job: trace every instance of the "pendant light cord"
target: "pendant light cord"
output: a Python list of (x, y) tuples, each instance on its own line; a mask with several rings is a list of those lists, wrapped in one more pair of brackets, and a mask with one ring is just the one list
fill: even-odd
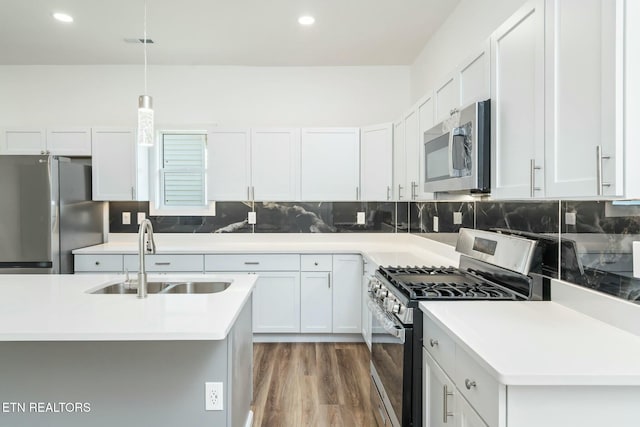
[(144, 32), (143, 36), (144, 52), (144, 94), (147, 95), (147, 39), (147, 1), (145, 0), (144, 3)]

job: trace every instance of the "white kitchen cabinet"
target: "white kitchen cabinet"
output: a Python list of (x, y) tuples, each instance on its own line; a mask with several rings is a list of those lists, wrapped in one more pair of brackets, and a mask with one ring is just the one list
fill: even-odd
[(253, 333), (300, 333), (300, 272), (295, 272), (259, 272), (259, 277), (256, 283), (253, 296)]
[(343, 201), (351, 201), (358, 200), (360, 191), (359, 150), (359, 128), (302, 128), (301, 166), (301, 199), (307, 201), (320, 201), (324, 200)]
[(455, 412), (460, 421), (455, 424), (459, 427), (489, 427), (476, 412), (468, 402), (462, 397), (458, 397), (456, 400), (456, 407)]
[[(640, 127), (634, 118), (640, 117), (640, 80), (636, 77), (640, 75), (640, 25), (626, 25), (624, 29), (625, 44), (624, 49), (624, 73), (623, 84), (625, 89), (624, 102), (625, 117), (624, 130), (625, 143), (623, 161), (624, 159), (624, 174), (625, 196), (629, 198), (640, 198), (640, 169), (637, 162), (640, 157)], [(640, 2), (634, 1), (625, 1), (623, 11), (627, 23), (631, 22), (636, 23), (640, 22)]]
[[(204, 256), (197, 254), (147, 254), (145, 257), (145, 268), (147, 272), (162, 273), (176, 273), (180, 272), (199, 273), (203, 273), (204, 269)], [(124, 271), (137, 272), (139, 269), (139, 256), (128, 254), (124, 256)]]
[(7, 128), (2, 130), (2, 140), (0, 144), (0, 154), (8, 155), (13, 154), (19, 155), (22, 154), (46, 154), (46, 130), (35, 128)]
[(332, 256), (327, 254), (315, 254), (309, 255), (305, 254), (300, 256), (301, 273), (300, 308), (301, 325), (300, 329), (302, 333), (332, 333), (332, 280), (331, 276), (332, 268)]
[(40, 129), (36, 128), (11, 128), (3, 129), (0, 144), (0, 154), (30, 155), (47, 154), (65, 156), (91, 156), (91, 128), (67, 127), (63, 128)]
[(459, 421), (459, 415), (455, 411), (457, 400), (459, 399), (456, 388), (452, 381), (424, 349), (423, 350), (423, 422), (423, 426), (428, 427), (445, 427), (449, 425), (460, 426)]
[(132, 129), (94, 128), (92, 132), (92, 194), (93, 200), (102, 201), (129, 201), (133, 200), (142, 201), (149, 200), (148, 151), (147, 147), (139, 147), (136, 141), (136, 131)]
[(117, 254), (97, 255), (89, 254), (81, 254), (79, 255), (74, 255), (74, 273), (119, 273), (123, 272), (123, 254)]
[(459, 97), (458, 104), (458, 108), (463, 108), (475, 102), (483, 101), (489, 99), (491, 95), (490, 86), (491, 61), (490, 60), (490, 42), (488, 39), (476, 52), (468, 57), (459, 67), (457, 74), (458, 86), (459, 88), (458, 93)]
[(333, 262), (333, 333), (348, 333), (361, 334), (361, 300), (362, 302), (361, 287), (363, 271), (362, 257), (359, 255), (333, 255)]
[(406, 167), (406, 154), (405, 131), (405, 126), (404, 117), (398, 121), (394, 122), (393, 141), (393, 199), (399, 201), (408, 199), (406, 182), (407, 178)]
[(405, 185), (408, 192), (407, 196), (409, 200), (415, 200), (418, 192), (419, 172), (419, 156), (421, 144), (420, 145), (419, 113), (416, 107), (404, 115), (405, 143), (405, 167), (406, 173), (404, 186)]
[(251, 133), (250, 129), (214, 129), (207, 132), (207, 199), (222, 201), (246, 201), (251, 199), (250, 149)]
[(265, 129), (252, 129), (251, 134), (251, 199), (265, 201), (291, 201), (300, 199), (300, 144), (301, 139), (300, 128), (267, 128)]
[(380, 124), (382, 125), (363, 127), (361, 131), (360, 179), (361, 187), (360, 200), (369, 201), (381, 201), (390, 200), (392, 196), (393, 176), (393, 123)]
[(437, 85), (434, 91), (435, 105), (435, 116), (438, 123), (450, 117), (452, 111), (460, 106), (459, 103), (460, 96), (458, 79), (456, 73), (447, 77)]
[(624, 15), (622, 11), (624, 0), (547, 0), (545, 9), (546, 19), (545, 81), (546, 91), (545, 111), (546, 117), (545, 157), (546, 197), (607, 196), (623, 195), (623, 88), (622, 80), (624, 61)]
[(492, 198), (528, 198), (544, 195), (544, 16), (544, 0), (535, 0), (527, 3), (494, 32), (491, 38), (491, 53), (492, 65), (491, 69), (492, 183)]
[(92, 156), (92, 145), (91, 147), (92, 135), (91, 128), (79, 127), (73, 128), (55, 128), (47, 129), (46, 143), (48, 154), (64, 156)]
[(301, 322), (300, 332), (305, 333), (332, 333), (332, 299), (331, 272), (301, 272), (300, 309)]

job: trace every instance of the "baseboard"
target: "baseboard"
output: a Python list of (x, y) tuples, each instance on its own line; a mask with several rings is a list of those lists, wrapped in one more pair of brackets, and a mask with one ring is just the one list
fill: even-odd
[(282, 342), (364, 342), (363, 338), (361, 334), (269, 334), (261, 333), (259, 334), (253, 333), (253, 342), (259, 343)]

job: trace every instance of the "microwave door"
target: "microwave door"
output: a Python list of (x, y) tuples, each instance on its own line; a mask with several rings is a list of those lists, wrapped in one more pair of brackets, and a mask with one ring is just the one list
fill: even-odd
[(465, 139), (464, 128), (459, 127), (453, 129), (450, 134), (449, 149), (449, 177), (459, 177), (463, 175), (463, 171), (465, 168)]

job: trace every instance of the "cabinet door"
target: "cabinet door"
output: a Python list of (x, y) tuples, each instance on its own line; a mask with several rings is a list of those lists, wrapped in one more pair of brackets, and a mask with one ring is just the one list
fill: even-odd
[(405, 165), (406, 169), (405, 185), (408, 190), (408, 195), (409, 200), (415, 200), (417, 196), (419, 175), (419, 157), (420, 145), (419, 120), (417, 108), (407, 113), (404, 118), (405, 138), (405, 155), (406, 161)]
[(300, 333), (300, 272), (260, 272), (254, 291), (253, 300), (253, 333)]
[(301, 180), (301, 200), (312, 201), (330, 200), (337, 201), (352, 201), (358, 199), (359, 191), (359, 128), (339, 128), (333, 129), (327, 128), (307, 129), (302, 129)]
[(450, 117), (451, 111), (459, 107), (459, 98), (460, 100), (458, 77), (456, 74), (449, 77), (436, 87), (435, 92), (435, 112), (436, 122), (438, 123)]
[(424, 134), (435, 125), (434, 114), (434, 100), (433, 93), (430, 92), (417, 103), (419, 129), (418, 146), (418, 156), (419, 166), (417, 180), (418, 188), (417, 193), (417, 197), (423, 199), (434, 199), (434, 194), (429, 192), (424, 192), (425, 163), (424, 142)]
[(300, 156), (300, 129), (253, 129), (251, 133), (251, 153), (252, 199), (264, 201), (274, 200), (279, 201), (299, 200)]
[(458, 72), (459, 94), (459, 107), (465, 107), (475, 102), (482, 101), (490, 98), (490, 72), (491, 68), (490, 57), (490, 43), (488, 40), (478, 52), (472, 55), (463, 62)]
[(457, 406), (455, 412), (459, 419), (458, 427), (488, 427), (487, 425), (481, 418), (467, 401), (461, 396), (457, 396), (456, 402)]
[(361, 129), (361, 156), (360, 160), (361, 180), (361, 190), (360, 199), (367, 201), (382, 201), (391, 199), (392, 184), (393, 148), (393, 126), (390, 122), (382, 125), (366, 127)]
[(622, 117), (622, 86), (619, 82), (623, 67), (622, 52), (623, 39), (621, 30), (624, 17), (615, 13), (621, 0), (549, 0), (546, 4), (546, 31), (547, 40), (545, 61), (546, 107), (546, 197), (609, 196), (622, 195), (622, 182), (617, 180), (616, 168), (621, 154), (615, 147), (622, 147)]
[(395, 200), (407, 200), (406, 171), (406, 155), (405, 132), (405, 124), (404, 119), (402, 119), (394, 124), (393, 141), (393, 182), (394, 186), (393, 191), (393, 196)]
[(457, 392), (453, 383), (445, 373), (423, 348), (423, 427), (444, 427), (452, 425), (459, 426), (459, 416), (455, 412), (457, 396)]
[(44, 129), (12, 128), (2, 129), (2, 139), (0, 142), (0, 154), (8, 155), (13, 154), (19, 155), (24, 154), (46, 154), (46, 134)]
[(93, 200), (106, 201), (127, 201), (136, 200), (136, 178), (137, 168), (135, 159), (136, 149), (135, 131), (131, 129), (94, 129), (92, 133), (92, 192)]
[(491, 84), (492, 98), (492, 196), (499, 198), (528, 198), (544, 195), (543, 175), (544, 145), (544, 8), (542, 0), (536, 0), (526, 4), (503, 24), (491, 37), (492, 77)]
[(73, 156), (91, 156), (91, 128), (55, 128), (53, 129), (48, 129), (46, 145), (49, 152), (54, 155)]
[(207, 137), (207, 199), (222, 201), (245, 201), (251, 199), (250, 190), (250, 129), (216, 129), (208, 132)]
[(300, 308), (301, 324), (300, 331), (303, 333), (332, 333), (332, 303), (331, 272), (301, 272)]
[(361, 255), (333, 255), (333, 333), (361, 333), (361, 284), (363, 272), (362, 259)]
[[(640, 128), (632, 117), (640, 117), (640, 79), (636, 77), (640, 75), (640, 25), (626, 25), (624, 29), (625, 44), (624, 49), (624, 89), (624, 110), (626, 119), (624, 123), (624, 133), (625, 137), (624, 156), (617, 155), (619, 161), (623, 156), (624, 168), (617, 167), (616, 173), (620, 173), (623, 168), (624, 175), (625, 197), (640, 199), (640, 169), (637, 161), (640, 157)], [(624, 5), (623, 14), (627, 22), (640, 22), (640, 2), (626, 1)]]

